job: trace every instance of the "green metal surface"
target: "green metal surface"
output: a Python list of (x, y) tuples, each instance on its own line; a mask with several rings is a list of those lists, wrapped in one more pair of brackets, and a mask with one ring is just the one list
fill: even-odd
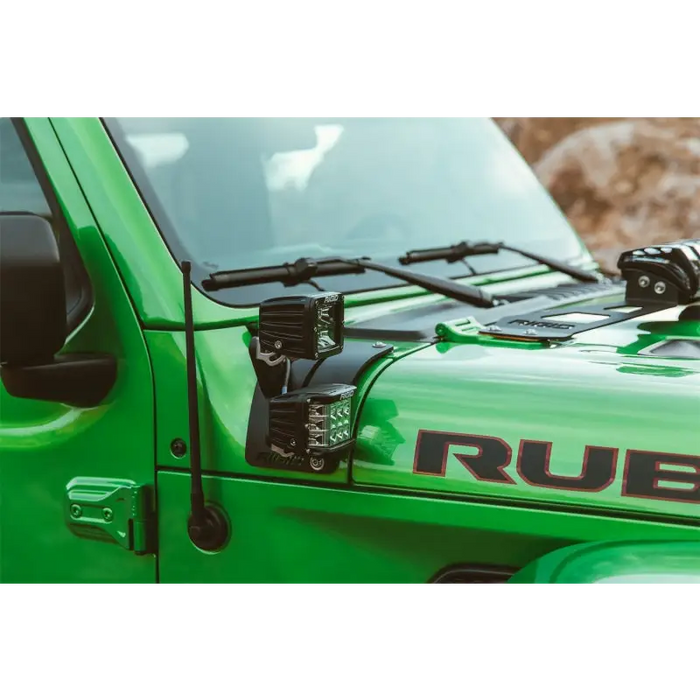
[(150, 488), (144, 485), (139, 485), (132, 481), (117, 479), (75, 478), (67, 485), (65, 517), (68, 526), (76, 536), (101, 541), (114, 541), (122, 547), (141, 555), (155, 552), (155, 544), (150, 536), (151, 523), (153, 515), (153, 498)]
[(599, 543), (568, 547), (545, 556), (524, 568), (511, 579), (509, 583), (530, 584), (628, 584), (632, 583), (661, 584), (673, 583), (678, 584), (700, 584), (700, 543), (664, 541), (663, 542)]
[(436, 327), (436, 334), (443, 342), (460, 343), (479, 342), (480, 340), (478, 333), (484, 326), (471, 316), (451, 322), (445, 322), (439, 323)]
[(322, 583), (425, 583), (449, 565), (470, 563), (521, 568), (549, 552), (577, 543), (604, 540), (696, 540), (697, 528), (677, 525), (661, 525), (640, 520), (590, 516), (416, 495), (368, 491), (339, 486), (276, 484), (251, 479), (218, 477), (204, 479), (208, 497), (223, 507), (231, 520), (231, 539), (227, 547), (219, 554), (204, 554), (190, 545), (185, 528), (188, 500), (188, 477), (184, 474), (161, 472), (158, 477), (160, 552), (160, 578), (161, 582)]
[[(394, 417), (386, 423), (401, 439), (388, 463), (361, 456), (353, 461), (353, 479), (361, 484), (430, 492), (439, 491), (511, 502), (520, 500), (548, 504), (681, 517), (700, 523), (700, 503), (622, 497), (624, 459), (627, 449), (700, 456), (700, 432), (696, 429), (700, 408), (700, 364), (697, 360), (642, 356), (639, 351), (667, 338), (697, 337), (698, 322), (677, 323), (678, 308), (605, 328), (586, 332), (567, 343), (550, 347), (529, 343), (513, 343), (475, 335), (469, 344), (443, 342), (414, 354), (386, 370), (373, 388), (360, 422), (360, 432), (372, 426), (371, 414), (373, 403), (392, 404)], [(502, 438), (512, 448), (513, 458), (504, 471), (514, 483), (487, 483), (476, 479), (454, 455), (466, 449), (452, 446), (444, 477), (413, 473), (416, 448), (421, 430)], [(597, 493), (541, 488), (527, 484), (515, 471), (515, 458), (522, 440), (553, 443), (551, 469), (557, 476), (580, 477), (586, 445), (619, 449), (614, 483)]]
[(144, 339), (127, 294), (90, 211), (47, 119), (26, 120), (91, 277), (95, 300), (92, 313), (67, 344), (66, 351), (110, 352), (118, 357), (118, 375), (115, 387), (101, 407), (88, 410), (12, 398), (0, 385), (0, 582), (154, 582), (156, 577), (155, 556), (138, 557), (116, 544), (79, 538), (67, 526), (65, 515), (66, 485), (76, 477), (129, 479), (139, 483), (154, 483), (154, 455), (152, 377)]

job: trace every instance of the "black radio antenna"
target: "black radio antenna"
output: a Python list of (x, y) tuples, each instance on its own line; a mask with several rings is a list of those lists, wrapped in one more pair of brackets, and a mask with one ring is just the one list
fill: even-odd
[(223, 547), (228, 537), (228, 526), (226, 518), (218, 508), (206, 504), (203, 488), (201, 460), (199, 409), (194, 325), (192, 303), (191, 262), (183, 260), (182, 266), (185, 321), (187, 394), (188, 398), (191, 485), (190, 492), (191, 513), (188, 522), (188, 534), (193, 544), (200, 549), (208, 552), (217, 551)]

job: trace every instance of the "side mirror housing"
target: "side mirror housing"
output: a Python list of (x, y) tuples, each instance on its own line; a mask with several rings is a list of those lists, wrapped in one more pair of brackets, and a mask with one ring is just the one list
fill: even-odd
[(68, 331), (64, 272), (56, 239), (49, 223), (41, 217), (30, 214), (0, 214), (0, 378), (8, 393), (17, 398), (50, 401), (80, 407), (91, 407), (101, 404), (116, 381), (116, 361), (112, 356), (92, 353), (56, 355), (64, 347)]
[(0, 215), (0, 363), (12, 366), (28, 366), (50, 361), (66, 342), (67, 325), (64, 278), (57, 242), (49, 223), (38, 215)]

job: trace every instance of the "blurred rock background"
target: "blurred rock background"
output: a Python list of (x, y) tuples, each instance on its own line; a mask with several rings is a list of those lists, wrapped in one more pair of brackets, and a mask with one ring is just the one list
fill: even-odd
[(700, 238), (700, 118), (496, 118), (497, 122), (527, 160), (569, 218), (575, 228), (605, 268), (614, 270), (621, 251), (641, 245), (668, 242), (684, 238)]

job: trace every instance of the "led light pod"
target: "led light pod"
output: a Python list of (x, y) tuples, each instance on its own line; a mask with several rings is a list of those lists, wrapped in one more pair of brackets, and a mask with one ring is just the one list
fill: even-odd
[(352, 411), (352, 400), (357, 388), (342, 384), (329, 384), (293, 391), (274, 398), (270, 401), (268, 438), (271, 448), (281, 454), (290, 454), (320, 458), (325, 455), (338, 453), (348, 449), (353, 444)]
[(284, 297), (265, 301), (260, 305), (259, 320), (259, 336), (261, 351), (270, 354), (283, 355), (291, 359), (319, 360), (338, 354), (343, 351), (344, 303), (343, 295), (335, 293), (321, 293), (313, 295)]
[(700, 298), (700, 239), (696, 240), (684, 240), (662, 245), (645, 247), (623, 253), (618, 262), (618, 266), (627, 284), (627, 292), (626, 299), (629, 304), (654, 304), (663, 305), (688, 304)]

